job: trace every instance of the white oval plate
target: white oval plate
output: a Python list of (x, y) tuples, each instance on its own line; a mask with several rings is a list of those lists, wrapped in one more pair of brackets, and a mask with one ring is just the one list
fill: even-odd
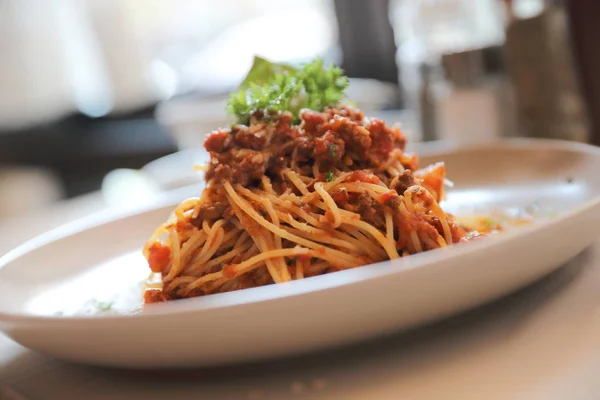
[(555, 141), (512, 140), (470, 148), (450, 148), (438, 145), (425, 146), (419, 151), (428, 155), (423, 161), (444, 160), (455, 186), (449, 193), (445, 208), (458, 214), (489, 213), (509, 207), (518, 210), (535, 205), (540, 220), (536, 223), (508, 231), (487, 239), (386, 262), (295, 282), (152, 305), (133, 315), (126, 313), (139, 306), (141, 299), (141, 281), (146, 277), (147, 268), (139, 250), (154, 228), (168, 216), (173, 204), (126, 216), (96, 217), (67, 226), (31, 241), (0, 259), (0, 329), (26, 347), (63, 359), (90, 364), (142, 368), (209, 365), (247, 361), (293, 354), (346, 344), (414, 326), (482, 304), (530, 283), (557, 268), (588, 246), (595, 238), (600, 217), (600, 149), (585, 145)]

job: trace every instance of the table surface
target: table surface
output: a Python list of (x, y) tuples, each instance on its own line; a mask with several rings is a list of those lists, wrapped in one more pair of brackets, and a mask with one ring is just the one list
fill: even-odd
[[(52, 359), (28, 350), (0, 335), (0, 400), (8, 386), (28, 399), (216, 399), (394, 399), (519, 399), (598, 399), (600, 383), (597, 377), (600, 366), (600, 241), (565, 266), (533, 285), (496, 302), (466, 313), (417, 330), (327, 352), (258, 364), (178, 371), (129, 371), (80, 366)], [(34, 214), (0, 224), (0, 255), (22, 241), (63, 222), (106, 207), (98, 193), (58, 205), (43, 214)]]

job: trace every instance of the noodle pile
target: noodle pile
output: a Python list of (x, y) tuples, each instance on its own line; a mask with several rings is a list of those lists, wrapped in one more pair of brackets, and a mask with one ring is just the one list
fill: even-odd
[(406, 139), (398, 127), (390, 128), (383, 121), (367, 118), (358, 110), (346, 106), (319, 111), (302, 110), (300, 124), (293, 124), (291, 115), (284, 113), (269, 117), (256, 112), (249, 124), (215, 131), (206, 138), (205, 146), (212, 157), (206, 171), (207, 186), (199, 197), (183, 201), (164, 224), (157, 229), (144, 247), (144, 254), (152, 271), (161, 276), (163, 287), (146, 291), (146, 303), (212, 294), (302, 279), (448, 246), (467, 238), (467, 234), (438, 204), (444, 194), (445, 169), (442, 163), (419, 170), (417, 157), (404, 151)]

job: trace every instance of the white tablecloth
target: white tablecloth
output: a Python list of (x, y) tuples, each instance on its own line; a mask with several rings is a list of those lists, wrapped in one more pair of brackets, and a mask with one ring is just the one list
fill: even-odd
[[(23, 348), (0, 335), (0, 386), (7, 385), (29, 399), (284, 399), (459, 399), (463, 400), (530, 399), (578, 399), (595, 400), (600, 398), (600, 299), (600, 241), (566, 266), (534, 285), (504, 299), (470, 312), (415, 331), (324, 353), (253, 365), (181, 371), (125, 371), (79, 366), (51, 359)], [(14, 243), (64, 221), (104, 206), (101, 200), (93, 195), (61, 206), (44, 218), (30, 216), (25, 225), (17, 220), (0, 225), (1, 244), (0, 254)]]

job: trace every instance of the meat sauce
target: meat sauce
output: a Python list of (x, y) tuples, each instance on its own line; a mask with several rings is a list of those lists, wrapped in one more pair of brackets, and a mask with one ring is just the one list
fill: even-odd
[(321, 173), (326, 173), (334, 168), (341, 171), (356, 171), (366, 169), (384, 172), (391, 156), (398, 158), (407, 167), (416, 168), (416, 159), (402, 154), (406, 144), (406, 138), (397, 127), (388, 127), (382, 120), (365, 118), (362, 112), (347, 106), (318, 112), (304, 109), (300, 115), (300, 123), (294, 126), (291, 113), (283, 113), (267, 120), (258, 112), (251, 120), (250, 126), (236, 125), (229, 130), (221, 129), (210, 134), (203, 144), (212, 157), (206, 176), (206, 180), (227, 181), (249, 187), (257, 185), (264, 174), (275, 182), (281, 179), (281, 171), (294, 165), (312, 176), (312, 168), (315, 163)]
[(162, 273), (166, 269), (170, 262), (171, 252), (170, 248), (161, 244), (160, 242), (155, 242), (149, 247), (148, 252), (148, 260), (149, 266), (152, 272), (158, 273)]

